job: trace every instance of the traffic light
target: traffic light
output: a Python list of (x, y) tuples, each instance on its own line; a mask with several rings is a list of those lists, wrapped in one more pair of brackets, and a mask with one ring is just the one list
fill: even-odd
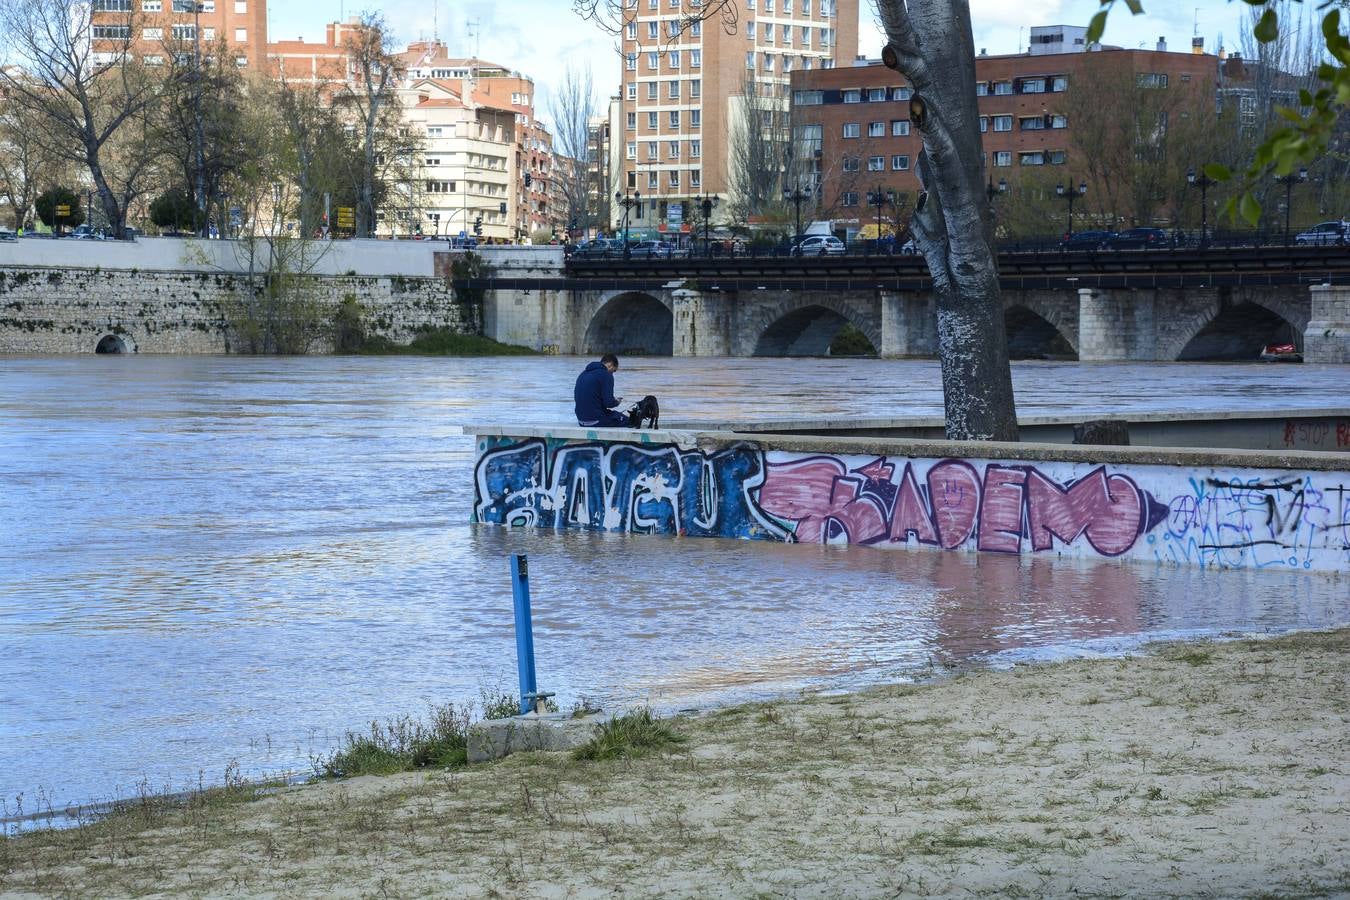
[(482, 235), (482, 216), (478, 215), (475, 220), (474, 227), (474, 233), (477, 237)]
[(532, 176), (530, 173), (526, 173), (524, 177), (524, 184), (527, 189), (531, 187), (532, 183)]

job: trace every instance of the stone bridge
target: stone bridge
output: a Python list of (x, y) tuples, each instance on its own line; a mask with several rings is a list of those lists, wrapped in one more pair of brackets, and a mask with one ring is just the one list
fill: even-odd
[[(563, 353), (588, 355), (606, 351), (652, 355), (699, 356), (810, 356), (827, 354), (834, 338), (849, 324), (883, 357), (933, 356), (936, 351), (936, 319), (932, 295), (926, 291), (878, 290), (765, 289), (725, 291), (674, 281), (659, 289), (488, 291), (484, 312), (485, 331), (495, 339)], [(1002, 291), (1005, 321), (1012, 357), (1151, 361), (1255, 359), (1268, 342), (1290, 342), (1301, 348), (1311, 362), (1350, 362), (1350, 286), (1284, 285), (1151, 289), (1056, 288)]]

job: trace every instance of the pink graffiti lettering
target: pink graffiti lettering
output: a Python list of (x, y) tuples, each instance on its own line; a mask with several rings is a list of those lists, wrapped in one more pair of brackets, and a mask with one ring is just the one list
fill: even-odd
[(771, 514), (796, 521), (795, 538), (802, 543), (820, 543), (842, 537), (852, 543), (869, 543), (887, 535), (887, 521), (884, 507), (875, 497), (862, 494), (863, 480), (846, 476), (846, 468), (835, 459), (813, 458), (786, 464), (771, 464), (759, 497), (759, 506)]
[(978, 548), (984, 551), (1016, 553), (1021, 549), (1024, 498), (1023, 485), (1027, 478), (1026, 470), (990, 465), (986, 469), (980, 513)]
[(912, 464), (907, 463), (902, 476), (892, 518), (890, 536), (891, 542), (906, 542), (912, 533), (919, 543), (933, 545), (938, 544), (938, 535), (915, 478)]
[(1027, 478), (1028, 522), (1033, 550), (1051, 550), (1055, 538), (1068, 545), (1084, 534), (1093, 548), (1104, 555), (1117, 556), (1129, 550), (1137, 539), (1142, 525), (1141, 516), (1144, 500), (1134, 482), (1124, 475), (1107, 475), (1103, 466), (1065, 489), (1033, 469)]
[(954, 549), (967, 541), (975, 529), (980, 499), (980, 480), (974, 466), (959, 460), (945, 460), (930, 468), (927, 479), (934, 521), (938, 531), (940, 545), (945, 549)]

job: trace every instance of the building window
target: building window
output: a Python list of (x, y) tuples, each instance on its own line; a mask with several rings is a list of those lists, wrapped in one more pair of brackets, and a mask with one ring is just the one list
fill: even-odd
[(867, 91), (867, 98), (869, 102), (880, 102), (886, 100), (886, 92), (885, 88), (869, 88)]
[(1164, 89), (1168, 87), (1168, 75), (1164, 73), (1137, 73), (1136, 80), (1138, 86), (1147, 89)]
[(1044, 130), (1046, 122), (1044, 116), (1036, 116), (1032, 117), (1023, 117), (1019, 119), (1019, 126), (1022, 131), (1032, 130)]
[(647, 144), (647, 159), (650, 161), (656, 161), (659, 157), (659, 142), (655, 141), (649, 141)]
[(910, 165), (910, 159), (908, 155), (893, 155), (891, 158), (891, 168), (895, 171), (905, 171), (909, 169)]
[(668, 123), (670, 128), (678, 129), (680, 126), (680, 111), (676, 110), (673, 110), (668, 112)]
[(752, 71), (755, 67), (756, 53), (750, 50), (746, 55), (746, 68)]
[(691, 68), (701, 68), (701, 50), (697, 49), (690, 50)]
[(690, 93), (690, 97), (696, 99), (701, 97), (701, 79), (694, 79), (689, 82)]
[(1046, 89), (1046, 80), (1041, 76), (1036, 78), (1026, 78), (1021, 80), (1020, 85), (1020, 93), (1026, 94), (1043, 93)]
[(143, 31), (143, 40), (150, 41), (158, 42), (163, 40), (163, 29), (156, 27), (154, 28), (145, 28)]
[(652, 100), (657, 100), (659, 88), (657, 81), (650, 81), (646, 83), (647, 87), (647, 99)]
[(628, 71), (636, 70), (637, 66), (637, 53), (631, 53), (626, 54), (625, 67)]
[(130, 25), (94, 25), (92, 28), (92, 37), (96, 40), (129, 40), (131, 33)]
[(234, 38), (236, 43), (247, 43), (247, 29), (243, 28), (236, 28)]
[(908, 136), (911, 132), (911, 123), (907, 120), (891, 120), (891, 132), (892, 136)]
[(858, 89), (851, 89), (847, 90), (844, 90), (842, 97), (844, 103), (857, 103), (861, 102), (861, 91)]
[(690, 146), (690, 154), (691, 158), (697, 158), (701, 157), (701, 140), (692, 140), (689, 142)]
[(701, 21), (694, 21), (690, 26), (690, 33), (692, 37), (701, 37)]
[(628, 100), (635, 101), (637, 97), (637, 83), (630, 83), (626, 85), (626, 95)]
[(842, 134), (844, 138), (859, 138), (861, 132), (859, 123), (844, 123), (842, 129)]
[(884, 156), (876, 155), (878, 156), (870, 156), (868, 160), (868, 171), (870, 172), (885, 171), (885, 160)]
[(750, 20), (747, 24), (747, 38), (753, 42), (756, 38), (756, 22)]
[(1011, 151), (996, 151), (994, 154), (994, 165), (997, 167), (1007, 167), (1012, 165), (1012, 155)]
[(637, 23), (632, 21), (627, 23), (625, 30), (626, 32), (626, 38), (629, 40), (637, 40)]
[(455, 193), (457, 188), (454, 181), (435, 180), (437, 181), (426, 181), (426, 192), (434, 194), (438, 193), (440, 194)]
[(655, 111), (649, 111), (647, 114), (647, 130), (656, 130), (658, 126), (658, 113)]
[(636, 112), (629, 112), (626, 116), (627, 123), (625, 129), (631, 131), (636, 130)]
[(885, 136), (885, 122), (870, 122), (868, 128), (868, 137), (880, 137)]
[(443, 136), (443, 126), (428, 126), (426, 130), (427, 137), (431, 138), (435, 137), (436, 138)]
[(626, 146), (626, 158), (634, 161), (637, 157), (637, 146), (636, 142), (628, 142)]
[[(649, 188), (654, 189), (658, 187), (658, 173), (654, 171), (647, 172), (648, 177), (647, 179)], [(639, 212), (639, 218), (642, 216)]]
[(977, 96), (986, 96), (989, 94), (988, 83), (982, 81), (975, 84)]
[(692, 170), (690, 173), (690, 186), (693, 188), (701, 188), (701, 172), (698, 170)]
[(668, 82), (668, 97), (671, 99), (678, 99), (680, 96), (680, 82), (677, 80), (672, 80)]
[(769, 72), (774, 71), (774, 57), (766, 52), (763, 56), (763, 70)]
[(987, 116), (979, 116), (979, 131), (982, 133), (987, 133), (989, 121)]
[(1065, 115), (1053, 114), (1050, 118), (1050, 128), (1055, 129), (1063, 129), (1067, 127), (1067, 121)]
[(891, 95), (890, 99), (893, 101), (905, 101), (909, 100), (912, 94), (911, 88), (907, 87), (893, 87), (891, 90)]
[(860, 165), (860, 158), (856, 157), (844, 156), (842, 162), (842, 168), (844, 172), (855, 172), (859, 171)]
[(859, 196), (857, 192), (850, 191), (841, 193), (841, 206), (848, 207), (854, 207), (858, 206), (858, 202)]
[(814, 91), (795, 91), (793, 95), (793, 100), (794, 104), (799, 106), (818, 105), (823, 104), (823, 91), (816, 90)]
[(681, 66), (681, 55), (679, 50), (670, 50), (667, 55), (667, 61), (670, 68), (675, 69), (679, 69)]
[(1040, 151), (1028, 151), (1019, 153), (1019, 164), (1022, 166), (1039, 166), (1044, 165), (1045, 161), (1044, 154)]
[(1012, 116), (1009, 115), (993, 116), (993, 130), (996, 132), (1008, 132), (1012, 130)]
[(781, 25), (781, 42), (785, 45), (791, 45), (792, 41), (791, 32), (791, 26), (786, 24)]
[(425, 165), (429, 167), (435, 167), (441, 165), (441, 159), (438, 157), (426, 157), (425, 160)]
[(1064, 92), (1067, 88), (1068, 79), (1067, 75), (1059, 75), (1050, 77), (1050, 92)]
[(93, 12), (131, 12), (132, 8), (132, 0), (94, 0), (92, 7)]
[(153, 12), (157, 13), (162, 11), (162, 0), (143, 0), (142, 9), (145, 12)]
[(647, 68), (651, 70), (657, 69), (659, 64), (659, 54), (655, 51), (647, 53)]
[(1013, 94), (1013, 85), (1011, 81), (999, 81), (994, 83), (994, 88), (993, 93), (996, 95), (1009, 95)]

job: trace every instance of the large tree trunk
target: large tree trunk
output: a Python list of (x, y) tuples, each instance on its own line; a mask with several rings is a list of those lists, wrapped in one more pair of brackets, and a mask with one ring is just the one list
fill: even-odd
[(1018, 432), (1000, 289), (985, 184), (975, 87), (974, 49), (968, 0), (877, 0), (898, 70), (910, 80), (915, 92), (911, 110), (924, 147), (917, 164), (924, 192), (911, 223), (917, 244), (928, 265), (934, 283), (948, 438), (970, 440), (1017, 440)]

